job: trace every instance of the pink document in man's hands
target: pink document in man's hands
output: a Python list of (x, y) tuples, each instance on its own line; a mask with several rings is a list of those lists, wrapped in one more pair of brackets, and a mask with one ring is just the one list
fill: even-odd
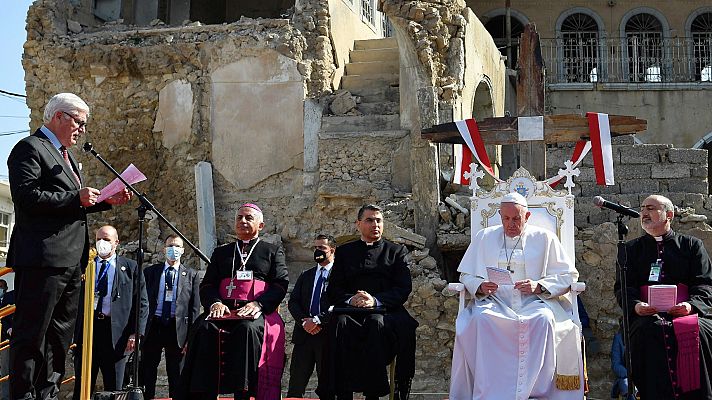
[(676, 304), (677, 298), (677, 285), (652, 285), (648, 287), (648, 304), (661, 312), (667, 312)]
[[(116, 178), (100, 191), (100, 195), (97, 200), (97, 204), (116, 194), (123, 190), (126, 186), (117, 178)], [(132, 185), (136, 183), (141, 182), (147, 179), (145, 175), (132, 164), (131, 164), (121, 173), (121, 177), (127, 182)]]

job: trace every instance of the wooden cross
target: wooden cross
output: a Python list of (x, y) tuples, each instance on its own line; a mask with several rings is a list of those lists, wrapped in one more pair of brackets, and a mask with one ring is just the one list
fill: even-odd
[[(545, 179), (546, 169), (546, 144), (552, 143), (571, 142), (589, 138), (589, 129), (587, 117), (578, 114), (544, 115), (544, 69), (539, 39), (534, 24), (527, 24), (521, 37), (518, 64), (517, 99), (517, 112), (519, 116), (543, 116), (544, 141), (535, 141), (519, 142), (518, 117), (507, 117), (489, 118), (476, 122), (485, 145), (519, 144), (520, 152), (520, 165), (540, 180)], [(625, 135), (645, 131), (648, 121), (630, 116), (609, 115), (611, 136)], [(465, 144), (454, 123), (444, 123), (422, 131), (422, 138), (437, 143), (448, 143)]]
[(230, 279), (230, 284), (225, 287), (226, 288), (228, 292), (227, 293), (228, 298), (231, 298), (232, 292), (233, 290), (237, 288), (238, 287), (234, 285), (233, 279)]

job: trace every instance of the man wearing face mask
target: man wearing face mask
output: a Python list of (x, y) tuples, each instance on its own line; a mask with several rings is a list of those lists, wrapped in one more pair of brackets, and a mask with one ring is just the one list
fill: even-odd
[[(578, 273), (555, 234), (551, 231), (527, 224), (530, 214), (526, 198), (513, 191), (502, 198), (500, 208), (501, 224), (477, 231), (459, 266), (460, 280), (474, 299), (457, 315), (450, 390), (449, 398), (453, 400), (471, 400), (475, 399), (504, 400), (539, 398), (556, 399), (583, 399), (583, 383), (580, 378), (577, 327), (563, 306), (575, 307), (559, 296), (565, 294), (578, 277)], [(502, 274), (509, 274), (512, 284), (498, 284), (489, 280), (488, 267), (499, 267)]]
[(166, 366), (169, 388), (169, 397), (175, 398), (184, 356), (184, 349), (190, 328), (200, 313), (199, 287), (202, 276), (200, 272), (181, 263), (181, 257), (184, 252), (183, 239), (172, 233), (165, 239), (165, 262), (148, 267), (144, 271), (149, 302), (149, 317), (146, 329), (146, 337), (144, 341), (141, 366), (143, 383), (145, 386), (144, 399), (154, 399), (158, 367), (161, 360), (161, 354), (165, 349)]
[[(626, 243), (627, 267), (627, 286), (623, 292), (619, 281), (615, 283), (615, 293), (620, 306), (622, 294), (627, 296), (630, 327), (630, 344), (633, 384), (638, 388), (641, 399), (699, 399), (712, 400), (712, 299), (712, 265), (704, 244), (700, 239), (676, 232), (670, 227), (674, 216), (674, 207), (671, 201), (663, 196), (653, 195), (646, 198), (641, 205), (640, 221), (645, 234)], [(655, 285), (669, 285), (667, 289), (674, 287), (676, 297), (670, 295), (672, 302), (671, 308), (665, 310), (657, 308), (649, 297), (648, 288)]]
[[(135, 324), (136, 308), (140, 306), (139, 325), (139, 334), (143, 336), (148, 314), (148, 303), (143, 275), (138, 269), (136, 262), (116, 254), (116, 250), (119, 243), (118, 233), (114, 227), (106, 225), (96, 231), (96, 244), (97, 256), (94, 261), (95, 277), (94, 311), (91, 378), (92, 393), (100, 370), (101, 372), (105, 391), (122, 390), (127, 357), (134, 349), (136, 339)], [(82, 308), (78, 317), (75, 333), (76, 346), (74, 361), (76, 378), (73, 399), (79, 400), (81, 388), (82, 330), (84, 317)], [(140, 284), (140, 305), (134, 302), (133, 279), (138, 274)], [(84, 295), (82, 289), (81, 299), (83, 305)]]
[[(291, 293), (288, 303), (288, 308), (295, 321), (292, 339), (294, 345), (291, 358), (289, 387), (287, 397), (300, 398), (304, 397), (306, 386), (316, 364), (317, 376), (321, 378), (323, 369), (322, 362), (325, 347), (328, 301), (324, 294), (333, 263), (336, 246), (335, 240), (332, 236), (319, 234), (314, 241), (314, 260), (318, 265), (303, 272), (298, 278)], [(319, 393), (320, 399), (333, 398)]]

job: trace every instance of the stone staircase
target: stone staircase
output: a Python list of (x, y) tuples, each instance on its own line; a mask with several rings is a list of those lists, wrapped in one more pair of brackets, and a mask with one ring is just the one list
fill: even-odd
[[(395, 38), (380, 39), (356, 41), (341, 81), (340, 92), (333, 101), (342, 96), (336, 108), (330, 103), (329, 111), (338, 110), (339, 115), (322, 115), (319, 136), (319, 176), (318, 195), (332, 202), (353, 202), (352, 206), (360, 205), (367, 198), (368, 202), (389, 199), (397, 192), (408, 192), (410, 179), (409, 158), (410, 151), (409, 132), (400, 127), (399, 92), (399, 54)], [(344, 92), (349, 91), (353, 97)]]
[(400, 128), (399, 102), (399, 54), (395, 38), (382, 38), (384, 39), (359, 40), (354, 43), (354, 49), (350, 53), (350, 61), (345, 67), (345, 73), (341, 81), (341, 90), (348, 90), (351, 94), (360, 98), (360, 102), (356, 109), (363, 115), (323, 116), (320, 135), (320, 139), (332, 139), (354, 137), (371, 137), (400, 138), (406, 136), (409, 132)]

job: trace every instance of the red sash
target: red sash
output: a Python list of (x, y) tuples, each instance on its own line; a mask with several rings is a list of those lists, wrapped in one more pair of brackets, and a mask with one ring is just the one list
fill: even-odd
[[(255, 400), (268, 400), (279, 399), (281, 395), (281, 380), (283, 372), (285, 356), (285, 336), (284, 323), (278, 313), (276, 310), (269, 314), (264, 314), (264, 334), (261, 354), (258, 366), (258, 389)], [(220, 281), (219, 292), (222, 299), (252, 301), (267, 290), (268, 286), (263, 280), (239, 280), (227, 278)], [(228, 286), (233, 287), (228, 297)]]
[[(697, 314), (676, 318), (672, 320), (674, 332), (678, 346), (676, 365), (677, 369), (677, 384), (684, 393), (701, 388), (700, 377), (700, 350), (699, 323)], [(683, 284), (677, 284), (677, 298), (676, 303), (684, 302), (689, 300), (689, 296), (688, 287)], [(648, 285), (640, 287), (640, 296), (642, 301), (647, 302), (648, 294)]]

